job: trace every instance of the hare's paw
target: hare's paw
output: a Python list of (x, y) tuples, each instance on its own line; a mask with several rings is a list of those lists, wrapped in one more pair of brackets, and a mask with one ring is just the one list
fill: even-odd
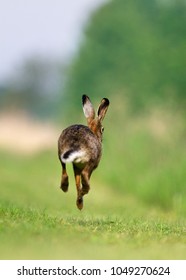
[(83, 197), (78, 197), (76, 203), (77, 206), (79, 210), (82, 210), (83, 206)]
[(69, 183), (68, 178), (68, 176), (63, 176), (61, 183), (61, 184), (60, 188), (65, 192), (69, 191), (68, 190)]

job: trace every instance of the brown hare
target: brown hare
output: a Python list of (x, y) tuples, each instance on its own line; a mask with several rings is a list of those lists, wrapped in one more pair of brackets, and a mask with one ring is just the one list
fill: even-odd
[(82, 102), (84, 114), (87, 120), (88, 126), (77, 124), (70, 126), (63, 130), (59, 138), (58, 143), (58, 153), (59, 159), (62, 165), (62, 169), (61, 188), (64, 192), (67, 192), (69, 183), (68, 180), (68, 175), (66, 169), (66, 163), (72, 162), (74, 172), (77, 191), (77, 207), (81, 210), (83, 207), (83, 196), (89, 192), (90, 187), (89, 180), (93, 171), (98, 165), (101, 158), (102, 150), (102, 139), (103, 129), (102, 122), (104, 118), (107, 111), (109, 105), (109, 101), (107, 98), (103, 98), (98, 108), (97, 116), (95, 115), (95, 111), (90, 100), (88, 96), (84, 95), (82, 97)]

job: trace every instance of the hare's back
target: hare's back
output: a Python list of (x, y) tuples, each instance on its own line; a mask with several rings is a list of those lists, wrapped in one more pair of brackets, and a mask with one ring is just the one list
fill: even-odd
[(96, 152), (97, 149), (97, 153), (100, 148), (100, 144), (97, 138), (94, 134), (87, 126), (81, 125), (74, 125), (70, 126), (64, 130), (63, 131), (59, 139), (59, 145), (62, 150), (64, 149), (65, 150), (71, 149), (76, 150), (86, 150), (88, 149)]

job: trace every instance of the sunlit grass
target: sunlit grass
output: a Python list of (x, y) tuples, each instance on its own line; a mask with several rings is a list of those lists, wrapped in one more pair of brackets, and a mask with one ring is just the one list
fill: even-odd
[(1, 207), (1, 254), (1, 258), (19, 258), (66, 259), (121, 259), (133, 258), (138, 259), (155, 258), (176, 259), (185, 258), (185, 250), (186, 246), (185, 239), (185, 229), (184, 224), (180, 221), (167, 221), (165, 216), (164, 220), (150, 217), (137, 217), (137, 212), (135, 219), (132, 214), (128, 216), (117, 213), (113, 215), (107, 215), (93, 214), (89, 212), (82, 214), (78, 213), (58, 215), (51, 215), (46, 212), (8, 206), (10, 207)]

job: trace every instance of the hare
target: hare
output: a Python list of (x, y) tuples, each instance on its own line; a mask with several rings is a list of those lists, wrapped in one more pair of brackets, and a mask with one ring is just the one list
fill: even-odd
[(68, 175), (66, 169), (66, 163), (72, 162), (73, 166), (74, 173), (76, 186), (77, 190), (77, 199), (76, 204), (80, 211), (83, 207), (83, 196), (89, 192), (90, 187), (89, 180), (94, 169), (96, 169), (100, 161), (102, 153), (102, 138), (103, 130), (102, 122), (104, 118), (107, 111), (109, 105), (109, 101), (107, 98), (103, 98), (98, 108), (97, 116), (95, 115), (95, 111), (90, 100), (88, 96), (84, 95), (82, 97), (82, 102), (84, 114), (87, 120), (88, 126), (77, 124), (70, 126), (63, 130), (59, 138), (58, 143), (58, 156), (62, 166), (61, 189), (65, 192), (67, 192), (69, 183), (68, 179)]

